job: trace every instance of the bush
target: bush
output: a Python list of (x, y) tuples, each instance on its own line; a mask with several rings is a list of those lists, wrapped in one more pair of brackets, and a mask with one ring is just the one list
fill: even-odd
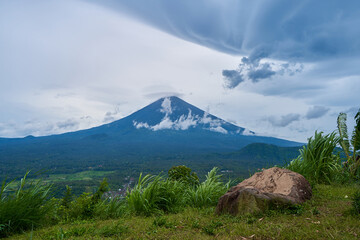
[(84, 193), (70, 203), (71, 195), (71, 189), (67, 187), (66, 192), (64, 197), (61, 201), (60, 207), (58, 209), (58, 214), (62, 219), (66, 221), (72, 219), (88, 219), (93, 218), (97, 207), (101, 202), (101, 198), (104, 193), (108, 190), (108, 184), (106, 179), (103, 179), (98, 189), (94, 194), (88, 193)]
[(335, 148), (339, 141), (339, 139), (334, 132), (324, 136), (322, 132), (315, 132), (314, 138), (310, 137), (308, 140), (308, 144), (301, 149), (299, 157), (290, 162), (290, 164), (286, 167), (290, 170), (297, 172), (301, 174), (308, 180), (312, 183), (322, 183), (329, 184), (334, 181), (338, 180), (341, 174), (341, 161), (339, 157), (333, 154)]
[(49, 200), (49, 196), (51, 185), (45, 185), (40, 183), (40, 181), (28, 182), (26, 178), (30, 172), (27, 172), (20, 182), (20, 184), (17, 190), (10, 192), (9, 187), (10, 183), (3, 182), (0, 192), (0, 237), (5, 237), (13, 233), (24, 231), (37, 227), (46, 222), (47, 219), (54, 208), (54, 202)]
[(179, 181), (184, 183), (190, 185), (194, 186), (199, 184), (199, 179), (195, 172), (191, 173), (191, 169), (185, 166), (173, 166), (168, 172), (168, 176), (170, 180), (175, 181)]

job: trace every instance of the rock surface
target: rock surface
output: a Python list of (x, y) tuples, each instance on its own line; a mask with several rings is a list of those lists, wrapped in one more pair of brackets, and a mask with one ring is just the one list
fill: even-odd
[(309, 182), (301, 175), (290, 170), (274, 167), (257, 173), (233, 187), (224, 195), (219, 200), (216, 210), (217, 214), (224, 213), (229, 213), (235, 215), (263, 211), (275, 207), (288, 206), (294, 204), (300, 204), (311, 198), (312, 192)]

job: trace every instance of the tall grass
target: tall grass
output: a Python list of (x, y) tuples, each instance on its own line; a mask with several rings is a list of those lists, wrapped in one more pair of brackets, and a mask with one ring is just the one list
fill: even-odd
[(219, 198), (228, 190), (230, 183), (224, 184), (221, 180), (221, 175), (217, 175), (218, 168), (213, 168), (207, 175), (205, 181), (198, 185), (187, 184), (183, 182), (166, 179), (160, 176), (154, 176), (146, 175), (144, 178), (140, 173), (139, 181), (131, 191), (128, 191), (126, 198), (129, 210), (137, 214), (146, 215), (150, 215), (154, 213), (167, 212), (176, 212), (187, 206), (194, 207), (204, 207), (216, 205)]
[(218, 168), (214, 167), (207, 175), (206, 180), (196, 187), (188, 189), (187, 197), (188, 205), (194, 207), (204, 207), (215, 206), (222, 195), (229, 189), (231, 181), (225, 184), (221, 180), (221, 175), (217, 175)]
[(322, 183), (329, 184), (335, 181), (341, 177), (340, 175), (342, 171), (341, 165), (341, 161), (339, 157), (333, 154), (335, 147), (339, 143), (339, 139), (334, 132), (330, 134), (324, 136), (322, 132), (315, 132), (314, 138), (310, 137), (308, 140), (308, 144), (301, 149), (299, 157), (290, 162), (287, 168), (293, 171), (297, 172), (301, 174), (308, 180), (313, 183)]
[(112, 199), (106, 199), (97, 204), (94, 211), (94, 215), (96, 218), (103, 219), (114, 219), (122, 217), (128, 214), (129, 213), (127, 204), (125, 200), (123, 199), (118, 198), (114, 198)]
[(34, 228), (44, 223), (51, 211), (53, 211), (53, 202), (49, 201), (49, 197), (51, 186), (42, 184), (40, 181), (32, 182), (28, 182), (27, 179), (29, 172), (27, 172), (20, 182), (20, 184), (16, 190), (11, 191), (10, 186), (11, 182), (7, 183), (4, 181), (1, 188), (0, 195), (0, 237), (4, 237), (10, 235), (10, 234), (27, 230)]
[(159, 212), (176, 212), (180, 208), (184, 206), (184, 198), (183, 196), (187, 186), (183, 183), (177, 181), (165, 180), (161, 175), (155, 176), (147, 175), (143, 177), (141, 173), (139, 179), (139, 180), (133, 189), (127, 192), (126, 198), (129, 210), (137, 214), (151, 215), (152, 213)]

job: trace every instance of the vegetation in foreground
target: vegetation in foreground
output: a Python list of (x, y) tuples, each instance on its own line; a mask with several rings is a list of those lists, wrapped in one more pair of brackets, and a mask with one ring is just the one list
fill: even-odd
[(314, 191), (314, 198), (303, 205), (281, 211), (271, 211), (261, 214), (236, 217), (229, 215), (218, 216), (214, 214), (214, 207), (196, 208), (188, 207), (178, 213), (160, 213), (149, 216), (142, 216), (130, 214), (106, 220), (97, 219), (79, 220), (68, 222), (62, 222), (56, 225), (12, 236), (11, 239), (214, 239), (269, 239), (358, 239), (360, 235), (360, 218), (351, 213), (352, 205), (351, 197), (356, 191), (356, 186), (330, 185), (317, 185)]
[[(300, 152), (300, 156), (291, 162), (287, 167), (304, 175), (314, 186), (314, 198), (302, 205), (254, 215), (248, 215), (237, 217), (225, 215), (219, 216), (214, 215), (214, 209), (220, 196), (226, 192), (232, 183), (223, 183), (216, 167), (210, 171), (203, 182), (185, 166), (170, 168), (167, 178), (163, 176), (140, 175), (138, 182), (133, 189), (129, 190), (125, 199), (102, 199), (103, 194), (109, 189), (105, 178), (95, 193), (85, 193), (73, 200), (71, 190), (68, 186), (65, 195), (62, 199), (49, 199), (50, 187), (36, 182), (26, 186), (26, 174), (17, 190), (10, 191), (9, 183), (3, 182), (0, 193), (0, 237), (11, 236), (16, 239), (40, 238), (45, 239), (94, 239), (113, 238), (146, 239), (190, 238), (205, 239), (214, 235), (220, 238), (291, 239), (351, 239), (360, 237), (360, 192), (358, 183), (360, 175), (359, 167), (360, 113), (355, 116), (356, 124), (351, 141), (352, 148), (346, 143), (348, 137), (344, 135), (346, 128), (345, 118), (340, 114), (338, 119), (339, 137), (334, 133), (326, 135), (315, 132), (314, 138), (309, 138), (308, 144)], [(339, 142), (347, 156), (345, 160), (334, 154), (334, 150)], [(41, 226), (44, 228), (39, 230), (33, 230)], [(26, 232), (16, 236), (12, 234)]]

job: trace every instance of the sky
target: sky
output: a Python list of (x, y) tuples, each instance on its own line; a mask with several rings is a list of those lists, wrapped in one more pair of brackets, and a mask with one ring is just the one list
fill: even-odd
[(340, 112), (347, 112), (349, 129), (354, 125), (353, 117), (360, 107), (360, 1), (321, 0), (317, 1), (269, 0), (184, 0), (180, 1), (170, 0), (102, 0), (62, 0), (1, 0), (0, 5), (0, 137), (23, 137), (29, 135), (39, 136), (60, 133), (93, 127), (122, 118), (162, 97), (174, 95), (216, 116), (261, 135), (278, 137), (303, 142), (317, 130), (329, 133), (336, 129), (336, 119)]

